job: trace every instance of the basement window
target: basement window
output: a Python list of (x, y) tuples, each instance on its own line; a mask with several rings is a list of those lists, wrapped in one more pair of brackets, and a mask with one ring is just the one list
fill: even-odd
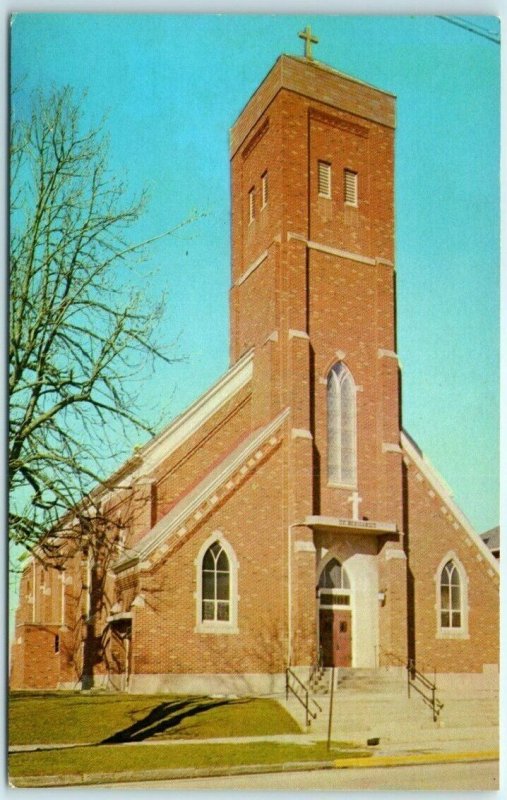
[(331, 198), (331, 164), (323, 161), (318, 161), (318, 193), (320, 197)]

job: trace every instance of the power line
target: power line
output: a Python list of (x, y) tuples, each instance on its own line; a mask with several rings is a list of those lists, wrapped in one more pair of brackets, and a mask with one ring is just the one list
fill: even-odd
[(449, 17), (451, 16), (435, 15), (439, 18), (449, 23), (462, 28), (470, 32), (487, 39), (497, 44), (500, 44), (500, 36), (496, 34), (487, 31), (481, 27), (465, 21), (459, 18)]

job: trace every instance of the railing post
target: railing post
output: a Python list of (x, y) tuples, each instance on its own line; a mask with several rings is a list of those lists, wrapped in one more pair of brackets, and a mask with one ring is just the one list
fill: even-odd
[(289, 672), (287, 668), (286, 671), (286, 682), (285, 680), (286, 688), (286, 701), (288, 701), (289, 693)]

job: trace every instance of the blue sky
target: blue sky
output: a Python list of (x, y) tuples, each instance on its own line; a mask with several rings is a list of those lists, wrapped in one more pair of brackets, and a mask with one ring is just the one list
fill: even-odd
[[(127, 277), (143, 284), (149, 297), (168, 293), (163, 335), (187, 361), (160, 370), (142, 386), (148, 403), (164, 402), (168, 420), (204, 391), (228, 366), (228, 291), (230, 278), (228, 129), (280, 53), (303, 54), (297, 33), (308, 23), (321, 41), (313, 53), (319, 61), (397, 95), (396, 196), (396, 256), (398, 291), (398, 349), (403, 365), (403, 424), (453, 489), (457, 501), (479, 532), (498, 524), (499, 301), (499, 48), (495, 43), (435, 17), (387, 17), (320, 15), (44, 14), (16, 15), (11, 28), (11, 83), (22, 86), (17, 102), (26, 105), (31, 90), (67, 84), (88, 93), (82, 103), (84, 119), (92, 124), (105, 116), (113, 170), (125, 173), (133, 191), (147, 185), (152, 199), (136, 234), (145, 239), (178, 224), (195, 210), (207, 216), (153, 247), (151, 260)], [(486, 30), (498, 31), (498, 21), (490, 17), (467, 18)]]

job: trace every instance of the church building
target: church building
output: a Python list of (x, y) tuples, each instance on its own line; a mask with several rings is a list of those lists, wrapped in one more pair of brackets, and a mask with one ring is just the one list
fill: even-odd
[(59, 563), (47, 564), (32, 556), (22, 575), (11, 666), (11, 688), (66, 688), (107, 687), (122, 691), (263, 694), (281, 690), (288, 666), (304, 677), (316, 663), (354, 668), (406, 665), (413, 658), (419, 670), (493, 685), (497, 679), (499, 655), (499, 564), (452, 499), (452, 494), (402, 426), (400, 371), (396, 341), (396, 291), (394, 233), (394, 186), (395, 97), (313, 59), (308, 37), (303, 57), (281, 55), (238, 116), (230, 132), (232, 255), (230, 301), (230, 369), (202, 397), (136, 453), (93, 497), (97, 518), (76, 538), (63, 536)]

